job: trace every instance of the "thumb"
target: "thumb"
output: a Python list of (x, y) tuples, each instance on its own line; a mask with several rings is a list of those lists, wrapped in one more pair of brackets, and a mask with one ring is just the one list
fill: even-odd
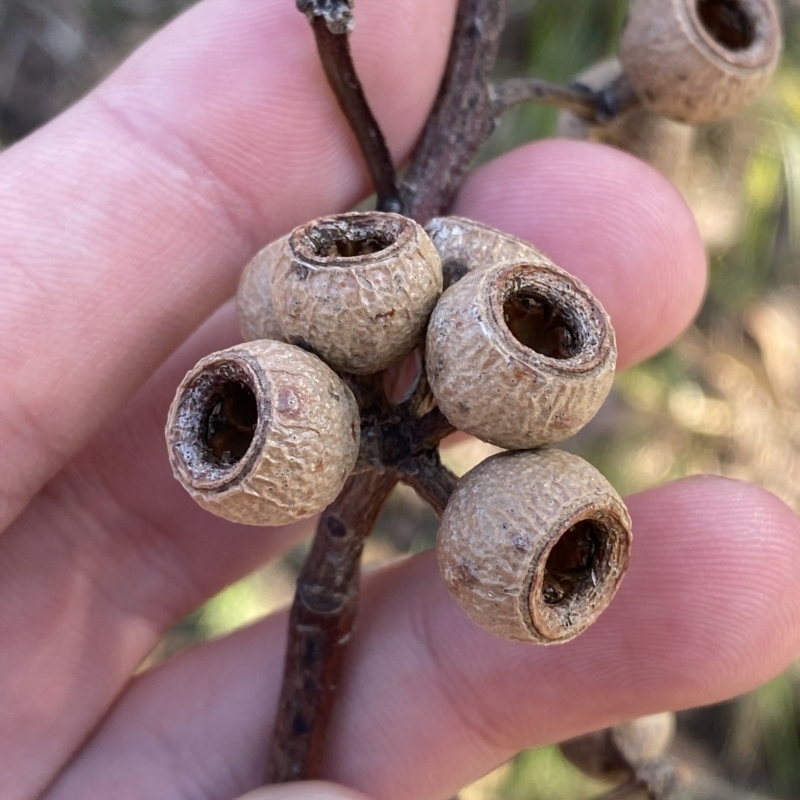
[(237, 800), (370, 800), (366, 796), (357, 791), (333, 784), (313, 781), (315, 782), (302, 782), (288, 783), (264, 787), (242, 796)]

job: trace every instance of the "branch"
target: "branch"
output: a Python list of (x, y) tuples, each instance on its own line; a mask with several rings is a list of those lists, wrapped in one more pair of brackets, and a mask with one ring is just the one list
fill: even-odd
[[(365, 470), (351, 476), (337, 500), (322, 514), (310, 552), (300, 574), (291, 613), (282, 689), (270, 754), (269, 782), (313, 779), (319, 774), (326, 731), (343, 661), (345, 646), (352, 633), (358, 597), (358, 564), (364, 541), (371, 531), (380, 510), (399, 477), (414, 487), (441, 515), (457, 479), (440, 463), (436, 445), (453, 428), (437, 410), (417, 416), (430, 399), (424, 379), (408, 401), (390, 410), (379, 388), (379, 379), (362, 381), (343, 375), (357, 396), (362, 416), (362, 448), (358, 468)], [(414, 156), (402, 194), (398, 196), (390, 153), (367, 103), (352, 62), (347, 36), (352, 27), (352, 0), (299, 0), (298, 6), (310, 19), (325, 72), (363, 151), (378, 192), (379, 210), (402, 210), (416, 218), (433, 216), (449, 206), (477, 149), (492, 130), (493, 120), (488, 84), (510, 0), (460, 0), (447, 67), (435, 105)]]
[(439, 408), (437, 406), (416, 420), (412, 430), (412, 440), (411, 453), (416, 454), (434, 448), (447, 436), (457, 431), (456, 427), (446, 418)]
[(538, 102), (571, 112), (594, 124), (608, 124), (640, 107), (640, 101), (633, 91), (626, 77), (622, 75), (608, 85), (596, 91), (578, 82), (567, 85), (554, 83), (534, 77), (515, 77), (496, 82), (489, 87), (493, 118), (497, 119), (509, 108), (524, 102)]
[(492, 103), (493, 115), (495, 119), (508, 109), (521, 103), (533, 101), (570, 111), (586, 119), (592, 119), (596, 116), (597, 99), (594, 91), (580, 84), (568, 85), (557, 84), (534, 77), (515, 77), (493, 83), (490, 87), (490, 96)]
[(268, 782), (275, 783), (316, 778), (319, 773), (330, 714), (341, 672), (346, 645), (352, 634), (358, 598), (358, 569), (363, 545), (396, 481), (393, 473), (371, 471), (350, 477), (339, 497), (321, 516), (311, 550), (298, 577), (295, 596), (291, 611), (283, 683), (271, 748)]
[(456, 19), (448, 61), (436, 101), (418, 143), (409, 169), (401, 188), (401, 196), (405, 214), (423, 222), (448, 210), (480, 145), (488, 138), (493, 128), (492, 102), (489, 93), (489, 79), (497, 58), (501, 33), (509, 11), (509, 0), (461, 0)]
[(402, 206), (391, 156), (380, 128), (370, 108), (354, 66), (349, 45), (349, 33), (352, 28), (352, 0), (298, 0), (298, 8), (308, 16), (315, 36), (319, 56), (328, 80), (356, 138), (365, 160), (377, 193), (377, 210), (401, 213)]
[(433, 509), (439, 518), (441, 517), (454, 490), (459, 478), (440, 462), (438, 450), (433, 449), (408, 460), (398, 468), (398, 476), (402, 482), (412, 487), (420, 497), (426, 501)]

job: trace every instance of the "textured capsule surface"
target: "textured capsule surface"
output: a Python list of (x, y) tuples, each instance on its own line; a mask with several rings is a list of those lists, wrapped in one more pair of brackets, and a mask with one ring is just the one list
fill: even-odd
[(646, 109), (676, 120), (694, 124), (716, 121), (736, 114), (754, 101), (767, 85), (777, 64), (781, 47), (781, 28), (773, 0), (633, 0), (620, 42), (619, 56), (629, 81)]
[(264, 247), (248, 264), (242, 274), (236, 296), (236, 309), (240, 330), (245, 341), (264, 339), (284, 341), (284, 337), (279, 325), (272, 300), (271, 280), (274, 267), (286, 244), (286, 236)]
[(412, 351), (423, 339), (428, 318), (442, 290), (441, 260), (424, 230), (414, 221), (396, 214), (372, 212), (343, 214), (316, 220), (295, 230), (289, 237), (274, 271), (271, 285), (273, 302), (279, 325), (288, 340), (316, 353), (336, 369), (358, 374), (371, 374), (384, 369), (397, 359)]
[(252, 525), (279, 525), (310, 517), (334, 501), (354, 466), (360, 442), (360, 417), (352, 392), (330, 368), (314, 356), (286, 343), (258, 340), (233, 347), (202, 359), (185, 377), (170, 408), (166, 431), (170, 462), (177, 479), (201, 506), (226, 519)]
[(542, 258), (541, 252), (529, 243), (483, 223), (459, 216), (435, 217), (424, 227), (441, 257), (445, 286), (449, 286), (456, 282), (468, 272), (505, 262)]
[(446, 508), (439, 529), (437, 551), (440, 570), (450, 592), (475, 623), (505, 638), (543, 643), (564, 642), (581, 632), (597, 618), (616, 592), (628, 563), (631, 539), (629, 515), (617, 492), (597, 470), (575, 455), (556, 450), (505, 452), (483, 461), (460, 480)]
[(526, 449), (560, 441), (576, 433), (594, 416), (611, 388), (616, 360), (615, 336), (606, 312), (581, 282), (542, 257), (537, 262), (502, 264), (469, 273), (443, 294), (429, 322), (426, 347), (426, 369), (431, 388), (444, 415), (459, 429), (498, 446), (513, 449)]

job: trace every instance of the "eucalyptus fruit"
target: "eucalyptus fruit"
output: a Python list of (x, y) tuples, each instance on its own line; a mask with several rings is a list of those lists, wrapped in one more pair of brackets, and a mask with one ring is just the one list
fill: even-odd
[(272, 268), (271, 291), (277, 322), (287, 339), (317, 353), (334, 368), (357, 374), (375, 374), (409, 352), (423, 339), (428, 318), (442, 290), (441, 260), (425, 231), (411, 219), (395, 214), (371, 212), (345, 214), (319, 219), (298, 228), (286, 239)]
[(614, 596), (627, 566), (630, 544), (630, 517), (620, 497), (603, 476), (583, 459), (557, 449), (501, 453), (480, 463), (460, 481), (442, 518), (437, 547), (440, 568), (448, 588), (470, 618), (482, 627), (506, 638), (541, 643), (568, 641), (589, 626)]
[(672, 119), (693, 124), (715, 121), (736, 114), (756, 99), (770, 81), (780, 55), (782, 36), (776, 8), (772, 0), (633, 0), (619, 46), (619, 57), (628, 80), (644, 108)]
[(176, 477), (199, 505), (231, 521), (254, 525), (277, 525), (302, 520), (322, 510), (338, 495), (355, 464), (359, 445), (360, 425), (357, 405), (348, 386), (317, 357), (285, 343), (260, 339), (204, 357), (183, 379), (170, 409), (167, 425), (168, 454)]
[[(603, 123), (592, 122), (571, 111), (561, 111), (558, 116), (557, 131), (560, 136), (603, 143), (628, 152), (651, 165), (668, 177), (676, 175), (687, 161), (695, 139), (695, 128), (688, 124), (671, 119), (644, 108), (638, 108), (626, 114)], [(610, 58), (593, 65), (575, 78), (576, 83), (598, 91), (624, 79), (624, 71), (618, 58)]]
[(448, 287), (462, 278), (467, 272), (477, 269), (482, 269), (499, 263), (521, 261), (527, 258), (539, 259), (544, 257), (540, 251), (531, 244), (483, 223), (460, 216), (448, 216), (433, 218), (425, 227), (441, 258), (445, 286)]
[(610, 390), (616, 361), (616, 341), (608, 316), (584, 284), (533, 251), (526, 261), (501, 263), (471, 272), (444, 293), (430, 319), (426, 347), (426, 369), (432, 390), (444, 415), (459, 429), (500, 447), (522, 449), (560, 442), (577, 432), (594, 416)]
[(274, 266), (286, 245), (286, 237), (274, 241), (264, 248), (248, 263), (241, 276), (236, 297), (237, 320), (244, 340), (269, 339), (286, 341), (279, 324), (273, 303), (271, 283)]

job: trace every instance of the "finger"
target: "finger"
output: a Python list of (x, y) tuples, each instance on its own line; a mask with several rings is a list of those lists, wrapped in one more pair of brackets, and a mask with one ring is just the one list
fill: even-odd
[[(163, 427), (167, 407), (183, 374), (200, 356), (236, 341), (235, 325), (228, 307), (165, 366), (123, 413), (117, 415), (73, 466), (53, 481), (48, 490), (17, 523), (18, 533), (0, 544), (0, 555), (5, 548), (14, 573), (6, 575), (0, 562), (0, 618), (22, 602), (27, 609), (24, 631), (7, 632), (7, 641), (14, 641), (16, 657), (10, 664), (16, 682), (0, 674), (0, 701), (10, 710), (9, 721), (23, 717), (30, 697), (47, 695), (47, 674), (67, 674), (72, 662), (79, 673), (71, 677), (69, 696), (50, 699), (61, 708), (62, 725), (43, 734), (32, 725), (22, 734), (18, 725), (0, 729), (0, 742), (13, 749), (18, 770), (25, 764), (42, 775), (84, 737), (167, 626), (225, 586), (294, 541), (308, 529), (306, 525), (268, 534), (238, 528), (202, 512), (171, 477), (165, 454)], [(640, 226), (653, 235), (622, 240), (611, 236), (605, 244), (607, 256), (586, 279), (594, 288), (618, 284), (620, 293), (603, 299), (618, 325), (620, 351), (630, 352), (629, 336), (653, 349), (682, 325), (682, 316), (662, 314), (662, 325), (650, 331), (655, 343), (634, 330), (637, 318), (625, 325), (627, 310), (637, 306), (637, 297), (653, 292), (652, 270), (703, 274), (702, 250), (685, 254), (687, 264), (663, 254), (678, 253), (692, 225), (682, 202), (655, 172), (616, 152), (584, 146), (555, 149), (550, 143), (539, 143), (506, 157), (515, 161), (514, 177), (505, 184), (509, 196), (518, 198), (506, 219), (498, 209), (491, 221), (502, 229), (515, 226), (517, 203), (531, 208), (528, 231), (540, 230), (535, 214), (560, 217), (582, 209), (594, 231), (594, 240), (604, 239), (609, 216), (638, 216)], [(80, 645), (97, 655), (88, 667), (70, 660), (76, 632), (87, 628), (85, 596), (70, 593), (70, 570), (92, 575), (92, 625)], [(460, 208), (464, 214), (479, 216), (481, 199), (492, 192), (499, 166), (492, 164), (479, 171), (470, 181), (470, 197)], [(549, 192), (564, 214), (554, 205), (536, 206), (541, 184), (535, 175), (550, 158), (564, 158), (560, 189)], [(587, 249), (581, 239), (571, 236), (552, 242), (562, 260), (581, 268)], [(53, 607), (62, 609), (48, 658), (37, 658), (38, 670), (20, 668), (39, 647), (39, 631), (54, 628)], [(683, 280), (667, 284), (679, 298), (664, 294), (660, 301), (674, 309), (696, 302)], [(638, 193), (610, 194), (606, 186), (621, 172), (638, 187)], [(640, 203), (638, 196), (663, 195), (667, 200)], [(592, 210), (615, 207), (604, 219)], [(5, 698), (2, 685), (18, 687), (11, 696)], [(62, 502), (62, 512), (54, 513), (54, 500)]]
[[(717, 701), (752, 688), (785, 667), (800, 649), (800, 590), (795, 577), (800, 554), (800, 522), (779, 500), (754, 486), (713, 478), (694, 478), (635, 496), (630, 502), (636, 536), (634, 560), (618, 597), (593, 628), (566, 646), (540, 648), (499, 640), (472, 625), (445, 592), (431, 553), (404, 562), (366, 582), (358, 631), (330, 736), (326, 776), (355, 789), (389, 798), (443, 798), (523, 748), (559, 740), (639, 715)], [(222, 799), (256, 786), (264, 770), (265, 746), (276, 701), (285, 618), (272, 618), (252, 628), (193, 650), (143, 676), (130, 690), (80, 756), (55, 783), (46, 800), (101, 797), (112, 784), (121, 800), (162, 792), (179, 777), (190, 781), (194, 797)]]
[(585, 281), (608, 311), (617, 333), (620, 367), (641, 360), (666, 346), (686, 328), (697, 313), (704, 294), (706, 279), (706, 255), (694, 216), (676, 189), (660, 173), (626, 153), (601, 145), (555, 139), (525, 146), (488, 164), (466, 182), (455, 209), (534, 243), (560, 266)]
[(229, 584), (290, 547), (308, 533), (314, 521), (270, 529), (236, 525), (209, 514), (194, 503), (171, 476), (163, 433), (166, 408), (182, 375), (204, 354), (237, 339), (230, 303), (164, 364), (139, 394), (98, 434), (97, 442), (61, 471), (0, 539), (0, 636), (8, 645), (0, 656), (0, 751), (8, 768), (0, 771), (0, 798), (36, 796), (92, 729), (168, 627)]
[[(54, 123), (0, 155), (0, 254), (5, 289), (0, 298), (0, 369), (5, 385), (0, 397), (0, 436), (5, 450), (0, 469), (0, 529), (177, 344), (232, 293), (238, 271), (258, 247), (301, 221), (350, 206), (367, 188), (366, 177), (352, 137), (323, 76), (307, 21), (285, 0), (207, 0), (192, 8), (132, 57), (109, 80)], [(359, 5), (353, 52), (378, 118), (389, 133), (396, 158), (407, 155), (433, 98), (446, 55), (454, 1), (430, 4), (407, 0), (390, 4), (367, 0)]]

